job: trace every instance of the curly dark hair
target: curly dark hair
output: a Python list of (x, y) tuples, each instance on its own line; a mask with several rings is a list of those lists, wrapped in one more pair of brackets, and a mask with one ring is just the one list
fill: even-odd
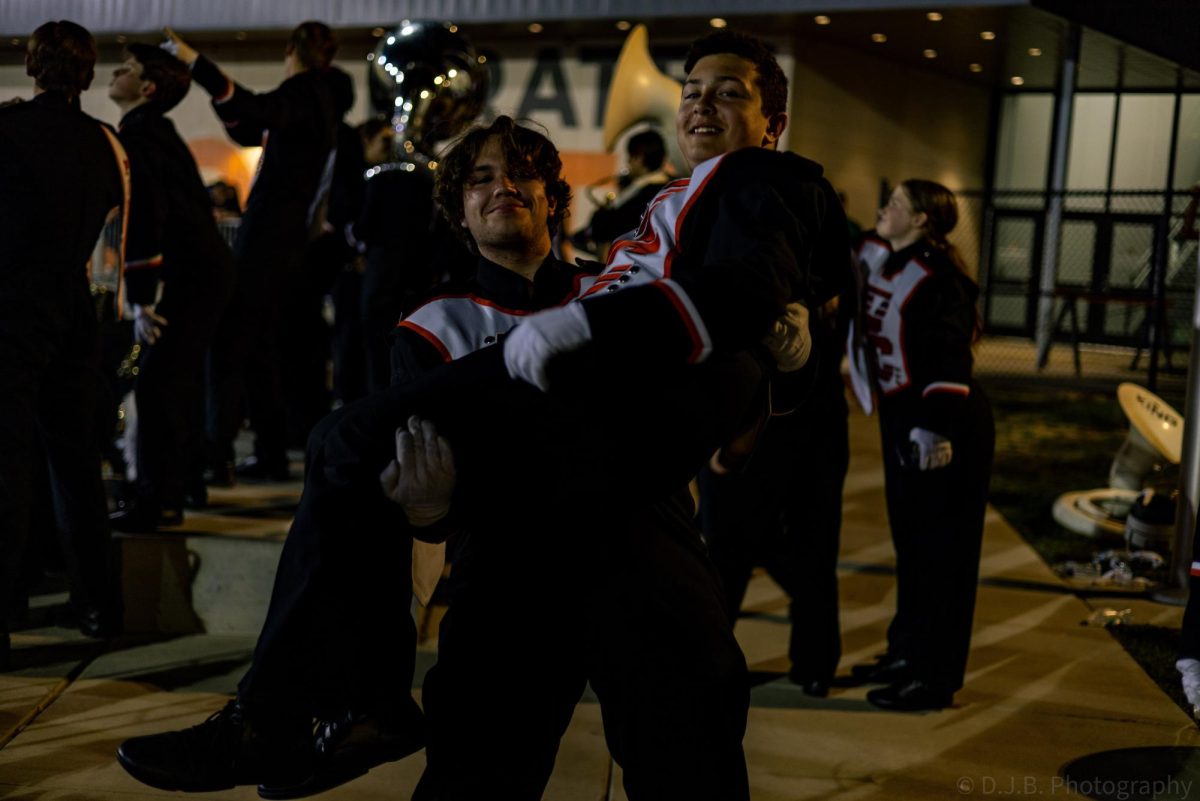
[(561, 177), (562, 163), (558, 150), (546, 136), (529, 128), (519, 125), (509, 116), (499, 116), (489, 126), (474, 126), (462, 136), (440, 161), (435, 182), (434, 199), (446, 219), (473, 253), (479, 253), (471, 233), (461, 223), (464, 218), (463, 192), (467, 179), (487, 141), (494, 136), (498, 138), (509, 168), (517, 172), (532, 170), (545, 185), (546, 197), (553, 207), (546, 223), (552, 239), (568, 215), (572, 195), (570, 185)]
[(89, 87), (94, 77), (94, 67), (97, 57), (97, 49), (95, 39), (87, 29), (76, 23), (65, 20), (44, 23), (35, 30), (28, 42), (26, 54), (26, 74), (33, 77), (38, 87), (44, 90), (60, 92), (71, 97), (78, 95)]
[(700, 59), (708, 55), (729, 54), (745, 59), (755, 65), (757, 74), (756, 83), (762, 97), (761, 111), (767, 117), (786, 111), (788, 84), (787, 79), (773, 54), (762, 40), (737, 31), (719, 30), (710, 33), (694, 41), (689, 49), (685, 62), (685, 72), (689, 73)]
[(191, 73), (187, 65), (160, 47), (143, 43), (131, 43), (126, 48), (126, 53), (142, 66), (142, 79), (155, 83), (155, 91), (151, 100), (164, 113), (175, 107), (188, 93), (191, 83)]

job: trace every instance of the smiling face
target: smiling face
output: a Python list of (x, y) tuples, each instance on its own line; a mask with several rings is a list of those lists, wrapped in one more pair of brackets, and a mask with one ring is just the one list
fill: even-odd
[(489, 252), (540, 252), (543, 256), (550, 251), (550, 238), (547, 223), (554, 206), (547, 198), (545, 184), (537, 175), (532, 165), (525, 169), (513, 169), (509, 164), (498, 137), (492, 136), (483, 145), (463, 186), (463, 219), (461, 223), (470, 232), (481, 254), (494, 261), (500, 261)]
[(786, 114), (781, 112), (768, 117), (762, 112), (762, 95), (756, 83), (757, 69), (751, 61), (732, 54), (721, 53), (705, 56), (697, 61), (685, 82), (676, 121), (677, 135), (681, 151), (691, 167), (716, 156), (746, 147), (774, 147), (786, 125)]

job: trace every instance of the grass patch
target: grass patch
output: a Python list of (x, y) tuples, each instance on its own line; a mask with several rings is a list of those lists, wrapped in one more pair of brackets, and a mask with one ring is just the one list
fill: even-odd
[[(1050, 566), (1068, 560), (1089, 562), (1097, 551), (1125, 546), (1121, 539), (1093, 539), (1065, 530), (1052, 518), (1052, 502), (1064, 492), (1107, 486), (1109, 466), (1128, 431), (1128, 423), (1113, 394), (1017, 391), (988, 386), (996, 421), (996, 452), (991, 481), (990, 502)], [(1170, 698), (1191, 717), (1192, 711), (1183, 693), (1175, 665), (1179, 643), (1179, 629), (1137, 624), (1108, 629)], [(1161, 482), (1170, 485), (1177, 477), (1167, 473)]]
[(1064, 492), (1106, 486), (1109, 467), (1129, 428), (1114, 396), (1073, 392), (1041, 393), (988, 389), (996, 419), (996, 454), (992, 473), (990, 501), (1050, 565), (1067, 560), (1089, 561), (1094, 552), (1121, 542), (1096, 540), (1067, 531), (1054, 521), (1051, 511), (1054, 500)]

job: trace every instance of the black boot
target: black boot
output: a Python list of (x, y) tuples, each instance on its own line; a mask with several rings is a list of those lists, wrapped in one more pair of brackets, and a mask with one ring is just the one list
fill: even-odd
[(241, 703), (235, 699), (203, 723), (185, 730), (132, 738), (122, 743), (117, 752), (118, 762), (137, 780), (159, 789), (192, 792), (204, 792), (228, 789), (238, 785), (297, 785), (310, 776), (313, 768), (313, 738), (310, 724), (298, 718), (286, 723), (249, 720)]

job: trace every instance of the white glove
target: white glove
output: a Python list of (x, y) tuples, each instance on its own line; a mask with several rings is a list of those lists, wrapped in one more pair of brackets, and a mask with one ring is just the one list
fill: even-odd
[(1182, 687), (1188, 702), (1193, 706), (1193, 717), (1200, 721), (1200, 661), (1192, 658), (1181, 658), (1176, 663), (1176, 668), (1180, 672), (1182, 680)]
[(163, 31), (168, 40), (160, 44), (160, 48), (166, 51), (180, 60), (190, 68), (194, 65), (199, 55), (197, 51), (189, 45), (170, 27), (164, 27)]
[(953, 455), (951, 441), (937, 433), (922, 428), (916, 427), (910, 431), (909, 440), (915, 444), (918, 455), (918, 468), (922, 471), (926, 471), (941, 468), (950, 464)]
[(546, 365), (554, 355), (575, 350), (589, 342), (592, 336), (589, 323), (582, 304), (573, 302), (564, 306), (545, 310), (529, 316), (507, 335), (504, 341), (504, 360), (508, 373), (512, 378), (526, 381), (544, 391), (548, 388)]
[(414, 417), (409, 417), (407, 430), (399, 427), (396, 431), (396, 458), (380, 474), (380, 483), (384, 494), (392, 501), (402, 506), (409, 521), (414, 527), (424, 527), (434, 524), (448, 514), (456, 481), (456, 475), (452, 451), (447, 441), (438, 434), (433, 423)]
[(811, 352), (812, 341), (809, 326), (809, 311), (803, 304), (795, 302), (787, 304), (785, 314), (775, 321), (772, 332), (762, 341), (775, 359), (781, 372), (791, 372), (802, 368), (807, 362)]
[(153, 344), (162, 336), (162, 326), (166, 326), (169, 322), (164, 318), (156, 313), (153, 305), (140, 305), (134, 304), (134, 330), (135, 340), (140, 343)]

